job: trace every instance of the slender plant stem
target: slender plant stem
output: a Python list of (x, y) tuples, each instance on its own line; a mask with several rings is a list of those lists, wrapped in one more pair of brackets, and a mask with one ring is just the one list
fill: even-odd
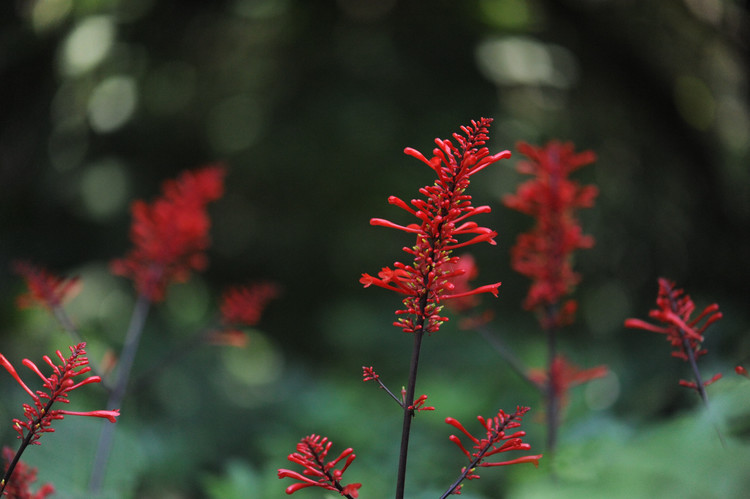
[(475, 329), (495, 350), (508, 364), (515, 373), (522, 379), (533, 386), (534, 388), (539, 389), (540, 385), (534, 382), (528, 375), (528, 369), (508, 346), (495, 334), (485, 325), (481, 325)]
[[(107, 406), (109, 410), (120, 409), (127, 387), (130, 374), (142, 334), (144, 324), (150, 308), (150, 301), (145, 295), (140, 294), (137, 299), (128, 329), (118, 365), (117, 374)], [(103, 425), (100, 436), (89, 485), (90, 492), (98, 493), (101, 489), (113, 442), (115, 425)]]
[(709, 406), (708, 399), (700, 372), (698, 368), (694, 350), (692, 349), (689, 341), (685, 333), (680, 329), (680, 335), (682, 339), (684, 349), (687, 355), (693, 374), (696, 384), (696, 388), (704, 404), (708, 408)]
[(550, 306), (545, 309), (546, 318), (545, 323), (550, 325), (546, 326), (545, 330), (547, 338), (548, 359), (546, 392), (547, 404), (547, 423), (548, 427), (547, 438), (547, 452), (553, 456), (557, 442), (557, 436), (559, 424), (559, 402), (557, 394), (556, 385), (559, 380), (554, 379), (557, 374), (553, 372), (554, 364), (557, 353), (557, 328), (553, 324), (554, 318), (556, 314), (554, 307)]
[(403, 408), (405, 404), (404, 403), (404, 402), (399, 399), (378, 377), (374, 380), (378, 383), (380, 388), (386, 391), (386, 392), (397, 404)]
[[(396, 495), (396, 499), (403, 499), (404, 495), (407, 459), (411, 423), (414, 415), (414, 411), (413, 407), (417, 373), (422, 340), (424, 335), (424, 320), (422, 319), (419, 329), (414, 332), (414, 341), (410, 366), (409, 376), (403, 408), (404, 412), (402, 430), (402, 437), (399, 458), (399, 462)], [(426, 297), (422, 300), (426, 303)]]
[(696, 389), (700, 396), (708, 413), (721, 444), (725, 448), (727, 447), (722, 433), (712, 413), (710, 408), (706, 391), (697, 364), (697, 360), (695, 354), (685, 333), (681, 329), (679, 332), (683, 342), (684, 349), (687, 354), (689, 362), (691, 366), (696, 385)]

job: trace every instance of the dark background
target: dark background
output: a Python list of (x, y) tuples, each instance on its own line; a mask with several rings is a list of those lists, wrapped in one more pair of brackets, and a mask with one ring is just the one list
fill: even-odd
[[(115, 497), (282, 497), (286, 484), (274, 477), (299, 438), (313, 432), (328, 435), (338, 448), (354, 447), (359, 456), (346, 477), (364, 483), (363, 498), (391, 495), (400, 419), (391, 401), (360, 381), (361, 365), (374, 365), (394, 391), (404, 382), (412, 340), (390, 325), (399, 299), (383, 290), (360, 288), (358, 276), (406, 258), (407, 235), (367, 224), (372, 216), (410, 222), (385, 200), (392, 194), (408, 200), (432, 180), (430, 171), (401, 152), (408, 145), (429, 154), (434, 137), (446, 138), (472, 119), (493, 116), (491, 152), (511, 149), (513, 157), (473, 178), (474, 201), (494, 208), (480, 223), (499, 231), (498, 246), (473, 250), (481, 270), (478, 284), (503, 280), (500, 299), (482, 301), (497, 314), (493, 326), (531, 367), (544, 363), (544, 340), (532, 316), (520, 308), (529, 281), (511, 271), (507, 251), (532, 221), (503, 207), (499, 199), (523, 181), (514, 171), (517, 141), (542, 144), (554, 137), (597, 152), (598, 161), (575, 175), (601, 189), (596, 208), (580, 213), (584, 230), (596, 238), (596, 247), (577, 253), (579, 317), (565, 333), (561, 348), (582, 367), (608, 363), (613, 374), (598, 385), (574, 391), (563, 429), (558, 467), (564, 485), (550, 485), (549, 470), (488, 470), (466, 486), (466, 497), (584, 495), (608, 482), (612, 496), (643, 493), (698, 493), (715, 479), (723, 459), (746, 463), (750, 383), (732, 373), (736, 364), (750, 365), (748, 266), (750, 251), (750, 110), (748, 104), (748, 11), (746, 3), (727, 1), (364, 1), (250, 0), (195, 2), (41, 0), (3, 3), (0, 17), (0, 350), (18, 366), (22, 357), (37, 360), (70, 342), (43, 311), (16, 311), (12, 302), (23, 285), (8, 269), (14, 259), (30, 259), (64, 275), (81, 275), (85, 289), (68, 308), (87, 338), (92, 359), (121, 344), (133, 302), (131, 284), (108, 274), (106, 262), (128, 251), (129, 202), (158, 195), (161, 182), (189, 168), (223, 160), (230, 170), (225, 197), (211, 207), (213, 243), (208, 271), (171, 290), (167, 302), (152, 312), (135, 369), (143, 372), (213, 320), (221, 287), (258, 279), (277, 280), (285, 294), (272, 304), (246, 350), (205, 347), (142, 382), (125, 402), (108, 486)], [(453, 320), (427, 341), (419, 387), (443, 411), (418, 417), (424, 426), (415, 434), (411, 497), (437, 497), (463, 465), (442, 421), (449, 414), (466, 420), (525, 403), (541, 414), (542, 404), (477, 334), (458, 330)], [(702, 370), (726, 377), (708, 391), (731, 447), (724, 455), (693, 393), (676, 386), (689, 367), (669, 356), (669, 347), (659, 336), (621, 327), (625, 317), (646, 317), (655, 300), (658, 276), (676, 280), (701, 308), (718, 301), (726, 318), (709, 330)], [(24, 457), (67, 498), (83, 494), (97, 433), (96, 421), (68, 421)], [(8, 376), (0, 386), (0, 438), (12, 444), (11, 418), (19, 416), (22, 394)], [(740, 463), (722, 471), (730, 494), (748, 486)], [(534, 449), (543, 450), (544, 425), (530, 414), (527, 431)], [(91, 387), (91, 409), (104, 398)], [(323, 492), (307, 490), (297, 494), (323, 498)]]

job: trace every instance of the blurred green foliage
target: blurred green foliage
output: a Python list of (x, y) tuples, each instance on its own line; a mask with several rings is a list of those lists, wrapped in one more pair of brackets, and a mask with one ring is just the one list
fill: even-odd
[[(336, 448), (354, 447), (358, 455), (346, 478), (363, 482), (362, 497), (389, 497), (394, 479), (401, 418), (390, 400), (360, 380), (361, 365), (374, 365), (393, 390), (405, 382), (411, 340), (391, 325), (398, 298), (380, 290), (362, 290), (357, 278), (403, 257), (404, 235), (367, 225), (370, 217), (403, 218), (385, 199), (392, 194), (408, 199), (432, 179), (429, 170), (400, 152), (408, 145), (428, 153), (434, 136), (446, 137), (473, 117), (494, 116), (491, 150), (514, 149), (516, 141), (573, 140), (579, 148), (596, 150), (599, 160), (577, 178), (601, 188), (596, 208), (582, 214), (584, 230), (597, 238), (596, 247), (577, 254), (579, 321), (565, 333), (562, 348), (582, 367), (608, 363), (612, 376), (574, 392), (562, 432), (554, 482), (550, 466), (488, 470), (464, 489), (467, 498), (635, 496), (684, 497), (739, 497), (748, 487), (748, 382), (732, 374), (733, 365), (750, 363), (750, 270), (750, 107), (748, 103), (748, 12), (744, 4), (728, 0), (695, 1), (478, 0), (469, 2), (252, 0), (195, 1), (39, 0), (2, 3), (0, 16), (0, 351), (15, 362), (65, 348), (69, 341), (44, 311), (14, 311), (13, 300), (22, 287), (7, 265), (14, 259), (31, 259), (63, 274), (82, 276), (85, 288), (69, 309), (87, 339), (92, 360), (121, 345), (133, 301), (131, 284), (108, 274), (107, 262), (127, 251), (130, 200), (156, 196), (160, 182), (182, 170), (222, 159), (230, 166), (226, 196), (211, 209), (214, 222), (210, 270), (171, 291), (168, 301), (151, 314), (135, 370), (144, 373), (213, 319), (222, 286), (265, 278), (282, 283), (285, 295), (272, 304), (246, 350), (205, 347), (141, 382), (125, 401), (107, 482), (109, 497), (283, 497), (286, 484), (274, 476), (301, 437), (312, 432), (329, 436)], [(447, 414), (466, 421), (523, 403), (533, 408), (525, 425), (533, 450), (543, 449), (542, 404), (478, 335), (458, 330), (453, 320), (426, 342), (418, 387), (440, 411), (419, 414), (412, 445), (409, 497), (438, 497), (463, 464), (442, 421)], [(544, 360), (543, 341), (534, 319), (519, 307), (529, 283), (509, 269), (508, 249), (531, 221), (502, 207), (498, 199), (517, 186), (516, 156), (477, 178), (471, 189), (477, 203), (493, 205), (484, 224), (499, 231), (498, 246), (476, 250), (481, 282), (503, 281), (500, 299), (483, 303), (497, 314), (494, 326), (529, 365), (539, 366)], [(726, 317), (708, 331), (702, 369), (727, 377), (708, 390), (729, 445), (722, 450), (693, 393), (676, 386), (688, 366), (671, 358), (661, 338), (621, 327), (625, 317), (645, 317), (655, 300), (659, 275), (676, 280), (701, 307), (717, 301)], [(66, 497), (83, 497), (98, 430), (96, 422), (68, 420), (23, 457)], [(7, 376), (0, 380), (0, 442), (10, 443), (23, 396)], [(73, 403), (96, 409), (105, 396), (92, 387)], [(299, 497), (330, 497), (320, 490), (304, 490)]]

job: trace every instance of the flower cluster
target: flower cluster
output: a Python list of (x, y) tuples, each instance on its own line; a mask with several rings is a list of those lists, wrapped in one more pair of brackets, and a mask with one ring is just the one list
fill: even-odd
[(656, 302), (658, 307), (650, 311), (649, 316), (664, 324), (659, 326), (634, 318), (626, 319), (625, 327), (640, 329), (665, 335), (673, 348), (672, 356), (679, 358), (691, 364), (696, 378), (695, 382), (680, 380), (680, 385), (690, 388), (702, 393), (702, 388), (720, 379), (723, 375), (719, 374), (704, 382), (700, 378), (695, 361), (707, 352), (702, 346), (704, 333), (709, 326), (723, 317), (717, 304), (712, 304), (706, 307), (698, 316), (691, 318), (695, 310), (695, 305), (689, 295), (685, 294), (684, 290), (676, 288), (675, 283), (664, 278), (659, 278), (659, 290)]
[(50, 310), (60, 307), (64, 302), (73, 298), (80, 289), (79, 278), (70, 279), (58, 277), (45, 269), (24, 261), (20, 261), (13, 264), (13, 271), (23, 277), (28, 288), (28, 292), (19, 296), (16, 301), (18, 308), (28, 308), (36, 305), (40, 305)]
[[(278, 478), (292, 478), (300, 481), (287, 487), (286, 494), (292, 494), (301, 489), (309, 487), (320, 487), (324, 489), (338, 492), (343, 496), (349, 498), (357, 498), (359, 494), (360, 482), (342, 486), (341, 481), (343, 474), (356, 457), (351, 448), (344, 450), (338, 457), (325, 464), (325, 459), (333, 443), (326, 438), (314, 434), (303, 438), (296, 448), (297, 452), (289, 455), (287, 460), (300, 465), (305, 469), (301, 473), (286, 469), (278, 469)], [(345, 459), (342, 467), (338, 469), (334, 468)]]
[(248, 342), (248, 335), (236, 327), (241, 326), (254, 326), (259, 322), (263, 312), (270, 301), (276, 298), (280, 293), (280, 286), (271, 282), (263, 282), (245, 286), (234, 286), (227, 289), (222, 295), (220, 309), (224, 328), (210, 332), (207, 338), (208, 342), (215, 345), (222, 345), (240, 347), (246, 346)]
[(270, 301), (278, 297), (280, 290), (278, 284), (267, 282), (244, 286), (237, 286), (231, 287), (223, 293), (220, 307), (222, 316), (222, 321), (228, 325), (238, 325), (253, 326), (258, 323), (264, 310)]
[[(459, 258), (451, 255), (454, 249), (481, 242), (495, 243), (494, 238), (498, 233), (468, 220), (473, 216), (491, 211), (488, 206), (473, 207), (470, 196), (465, 192), (470, 182), (470, 177), (493, 163), (510, 156), (508, 150), (492, 155), (484, 145), (488, 139), (488, 130), (492, 120), (483, 118), (472, 122), (471, 127), (461, 127), (464, 135), (454, 134), (455, 145), (449, 140), (435, 139), (437, 145), (430, 159), (412, 148), (406, 148), (405, 153), (422, 161), (438, 175), (434, 185), (424, 187), (419, 191), (425, 198), (411, 200), (410, 204), (395, 196), (389, 197), (389, 203), (396, 205), (417, 218), (419, 222), (403, 226), (380, 218), (372, 218), (370, 224), (398, 229), (416, 235), (416, 244), (403, 250), (414, 257), (412, 265), (396, 262), (393, 269), (385, 267), (376, 277), (364, 273), (360, 281), (365, 287), (376, 285), (405, 295), (403, 302), (404, 308), (395, 312), (402, 316), (394, 324), (408, 333), (435, 332), (446, 319), (440, 315), (443, 299), (464, 297), (488, 291), (497, 297), (499, 282), (463, 292), (455, 292), (449, 279), (466, 271), (454, 267)], [(460, 236), (468, 236), (468, 240), (458, 241)]]
[[(13, 480), (6, 484), (0, 482), (0, 486), (4, 486), (3, 494), (12, 499), (43, 499), (54, 493), (54, 487), (48, 483), (39, 488), (36, 492), (32, 493), (30, 488), (37, 478), (37, 469), (29, 466), (25, 463), (21, 461), (17, 461), (15, 467), (15, 471), (13, 475)], [(14, 460), (14, 452), (8, 447), (3, 447), (2, 454), (4, 465), (2, 469), (4, 473), (7, 472)]]
[(503, 199), (505, 206), (534, 217), (537, 222), (530, 232), (519, 235), (516, 244), (511, 251), (512, 268), (533, 280), (524, 303), (526, 310), (555, 309), (551, 315), (546, 315), (542, 325), (546, 328), (570, 323), (575, 310), (575, 301), (560, 303), (561, 298), (569, 293), (579, 280), (579, 275), (572, 270), (572, 254), (576, 249), (590, 248), (594, 243), (593, 238), (584, 234), (574, 213), (580, 208), (592, 207), (599, 190), (593, 185), (582, 186), (568, 178), (570, 173), (595, 161), (595, 154), (590, 151), (575, 153), (573, 144), (552, 141), (543, 147), (535, 147), (521, 142), (517, 149), (530, 160), (519, 163), (517, 169), (521, 173), (535, 176), (520, 185), (515, 194), (507, 196)]
[(445, 422), (463, 433), (472, 443), (472, 451), (467, 450), (457, 435), (452, 435), (448, 438), (459, 447), (469, 460), (470, 464), (462, 469), (462, 474), (445, 495), (454, 494), (460, 494), (461, 482), (465, 479), (476, 479), (480, 478), (476, 471), (476, 467), (484, 467), (503, 466), (521, 463), (533, 463), (536, 467), (543, 455), (531, 455), (500, 462), (484, 462), (484, 459), (496, 454), (516, 450), (529, 450), (531, 446), (521, 440), (527, 434), (522, 430), (509, 434), (505, 432), (521, 425), (521, 418), (529, 411), (529, 407), (517, 407), (516, 411), (509, 415), (502, 410), (498, 412), (497, 416), (485, 419), (482, 415), (477, 417), (485, 432), (484, 436), (478, 438), (472, 435), (459, 421), (450, 417), (446, 418)]
[(164, 299), (166, 286), (170, 283), (187, 281), (191, 271), (204, 269), (207, 264), (205, 252), (210, 243), (208, 232), (211, 223), (206, 210), (207, 203), (220, 199), (223, 194), (224, 167), (213, 165), (197, 170), (184, 172), (175, 180), (168, 180), (163, 185), (163, 195), (150, 204), (140, 200), (134, 202), (131, 208), (133, 220), (130, 235), (134, 247), (125, 258), (114, 260), (111, 265), (113, 273), (133, 279), (138, 292), (154, 302)]
[(55, 431), (51, 427), (52, 421), (62, 419), (67, 415), (75, 415), (105, 418), (114, 423), (119, 415), (119, 410), (100, 410), (85, 412), (76, 412), (59, 409), (51, 409), (52, 405), (57, 402), (69, 404), (68, 393), (84, 385), (101, 381), (99, 376), (90, 376), (75, 382), (75, 377), (88, 373), (91, 369), (88, 365), (88, 359), (85, 355), (85, 343), (70, 347), (71, 355), (66, 359), (58, 349), (56, 353), (62, 364), (58, 366), (46, 355), (42, 358), (52, 369), (53, 373), (46, 377), (32, 361), (25, 359), (21, 362), (41, 378), (45, 391), (38, 390), (34, 392), (25, 384), (11, 364), (4, 355), (0, 354), (0, 363), (29, 395), (32, 399), (33, 404), (23, 404), (25, 420), (13, 419), (13, 427), (19, 433), (18, 437), (37, 445), (42, 433)]

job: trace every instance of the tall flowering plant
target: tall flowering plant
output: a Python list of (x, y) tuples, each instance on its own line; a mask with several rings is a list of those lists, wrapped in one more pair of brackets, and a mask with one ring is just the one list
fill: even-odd
[[(125, 257), (111, 261), (111, 271), (115, 274), (131, 279), (138, 295), (120, 355), (114, 362), (114, 373), (107, 377), (86, 361), (86, 368), (76, 371), (75, 375), (90, 371), (96, 374), (85, 382), (100, 381), (109, 394), (108, 410), (84, 415), (105, 417), (121, 408), (131, 377), (131, 372), (150, 307), (163, 301), (171, 284), (188, 280), (192, 273), (206, 268), (208, 261), (206, 252), (210, 246), (208, 204), (222, 198), (226, 168), (217, 164), (185, 172), (163, 183), (161, 195), (151, 202), (137, 200), (131, 205), (133, 222), (129, 231), (133, 246)], [(225, 291), (221, 300), (221, 324), (195, 335), (194, 340), (144, 374), (149, 378), (191, 348), (206, 343), (244, 347), (248, 338), (239, 328), (256, 325), (269, 301), (278, 296), (280, 289), (276, 284), (268, 282), (246, 286), (234, 286)], [(67, 332), (82, 346), (81, 335), (63, 307), (81, 287), (80, 279), (59, 277), (44, 269), (26, 262), (17, 262), (13, 269), (25, 279), (28, 289), (17, 301), (20, 307), (40, 305), (51, 312)], [(114, 434), (112, 425), (106, 425), (102, 429), (90, 481), (90, 488), (94, 493), (101, 489)], [(46, 407), (35, 407), (38, 414), (46, 414), (38, 431), (43, 431), (50, 419), (58, 419), (64, 414), (75, 414), (60, 410), (50, 412)], [(62, 386), (68, 390), (85, 383), (73, 384), (67, 379)], [(3, 364), (12, 374), (10, 366), (3, 358)], [(61, 402), (65, 391), (55, 399)], [(27, 423), (19, 422), (21, 429)], [(28, 422), (35, 431), (37, 426)]]
[[(593, 185), (581, 185), (568, 177), (571, 173), (595, 161), (596, 157), (592, 151), (575, 152), (573, 144), (551, 141), (542, 148), (520, 142), (517, 149), (529, 159), (518, 164), (517, 171), (533, 177), (517, 187), (517, 192), (503, 198), (505, 206), (534, 217), (535, 223), (531, 230), (518, 236), (517, 241), (511, 251), (511, 265), (514, 270), (530, 278), (532, 282), (524, 302), (524, 308), (535, 312), (547, 338), (548, 362), (544, 372), (532, 371), (526, 376), (546, 394), (548, 431), (547, 447), (551, 451), (555, 449), (560, 416), (561, 402), (568, 388), (575, 382), (582, 382), (607, 374), (603, 366), (583, 371), (572, 365), (558, 351), (557, 329), (573, 322), (577, 304), (575, 300), (566, 298), (580, 281), (580, 275), (573, 270), (573, 255), (576, 250), (590, 248), (594, 243), (593, 237), (584, 234), (576, 215), (578, 210), (592, 207), (599, 190)], [(574, 371), (578, 376), (572, 377)]]
[[(500, 160), (510, 157), (509, 150), (491, 154), (485, 146), (492, 120), (483, 118), (464, 127), (449, 140), (435, 139), (436, 147), (429, 158), (411, 147), (403, 151), (428, 166), (437, 176), (434, 183), (419, 190), (422, 197), (407, 202), (393, 195), (387, 200), (416, 218), (415, 222), (404, 225), (380, 218), (371, 218), (371, 225), (396, 229), (415, 236), (415, 245), (403, 248), (412, 260), (407, 263), (395, 262), (393, 268), (385, 267), (375, 276), (363, 274), (360, 281), (365, 287), (378, 286), (395, 292), (402, 296), (403, 307), (396, 311), (397, 319), (393, 324), (413, 337), (413, 343), (408, 380), (400, 398), (388, 389), (372, 367), (363, 368), (363, 380), (375, 380), (401, 407), (403, 418), (396, 487), (396, 498), (404, 498), (405, 482), (411, 425), (416, 412), (436, 409), (426, 405), (427, 395), (414, 397), (423, 335), (437, 332), (447, 319), (441, 314), (445, 300), (462, 299), (482, 293), (498, 294), (499, 282), (474, 288), (457, 288), (453, 280), (467, 271), (458, 265), (459, 258), (453, 254), (454, 250), (482, 242), (495, 245), (496, 232), (475, 222), (473, 217), (491, 211), (489, 206), (474, 207), (467, 191), (472, 176)], [(319, 477), (317, 482), (286, 470), (279, 470), (279, 478), (290, 477), (300, 480), (301, 484), (289, 487), (286, 493), (292, 493), (301, 488), (315, 485), (338, 491), (346, 497), (357, 497), (358, 491), (340, 486), (340, 475), (329, 476), (319, 470), (321, 459), (299, 458), (291, 454), (289, 460), (302, 464), (310, 475)], [(486, 426), (492, 434), (489, 445), (472, 458), (477, 462), (501, 450), (490, 451), (491, 447), (504, 437), (504, 422)], [(461, 480), (477, 477), (473, 466), (464, 470), (445, 495), (459, 493)], [(513, 450), (524, 450), (529, 448), (514, 441)], [(523, 460), (537, 463), (540, 456)], [(455, 426), (455, 420), (449, 418), (446, 422)]]

